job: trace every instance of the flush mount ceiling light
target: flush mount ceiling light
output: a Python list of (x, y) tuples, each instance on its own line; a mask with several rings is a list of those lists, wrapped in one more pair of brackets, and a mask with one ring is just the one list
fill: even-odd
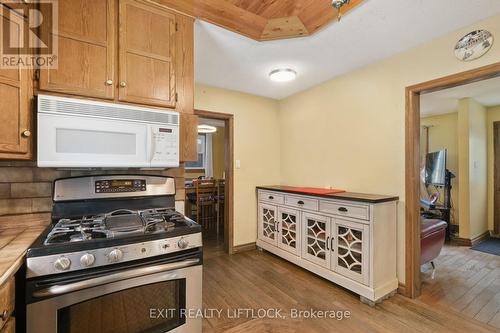
[(340, 22), (341, 16), (341, 8), (344, 6), (349, 4), (350, 0), (332, 0), (332, 6), (337, 10), (338, 14), (338, 19)]
[(214, 126), (208, 125), (201, 124), (203, 125), (198, 125), (198, 133), (215, 133), (217, 130), (218, 129)]
[(289, 68), (283, 68), (281, 69), (276, 69), (270, 72), (269, 75), (270, 79), (275, 82), (287, 82), (291, 81), (295, 79), (298, 73), (294, 70)]

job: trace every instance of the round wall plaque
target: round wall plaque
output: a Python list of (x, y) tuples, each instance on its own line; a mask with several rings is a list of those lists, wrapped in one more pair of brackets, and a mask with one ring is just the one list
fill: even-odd
[(471, 61), (481, 57), (489, 51), (493, 44), (493, 35), (489, 31), (485, 30), (477, 30), (467, 34), (459, 40), (455, 47), (455, 55), (459, 60), (466, 61)]

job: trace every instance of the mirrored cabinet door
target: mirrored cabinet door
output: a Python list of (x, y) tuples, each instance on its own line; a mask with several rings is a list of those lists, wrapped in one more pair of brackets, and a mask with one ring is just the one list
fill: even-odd
[(291, 253), (296, 255), (300, 255), (300, 228), (299, 217), (300, 212), (297, 210), (280, 207), (278, 210), (279, 229), (278, 232), (278, 247)]
[(336, 272), (364, 284), (369, 284), (368, 277), (369, 259), (368, 255), (369, 247), (369, 227), (370, 226), (341, 219), (334, 219), (335, 236), (334, 249), (335, 255), (332, 259), (332, 266)]
[(278, 210), (276, 206), (260, 203), (259, 206), (259, 224), (258, 228), (260, 239), (276, 246), (277, 246), (277, 238)]
[(319, 215), (307, 213), (303, 212), (302, 215), (302, 258), (303, 258), (326, 268), (330, 268), (330, 250), (331, 232), (330, 230), (331, 218)]

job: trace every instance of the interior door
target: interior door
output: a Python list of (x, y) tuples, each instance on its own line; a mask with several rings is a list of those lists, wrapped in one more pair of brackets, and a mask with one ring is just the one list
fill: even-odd
[(115, 0), (65, 0), (58, 2), (58, 67), (53, 69), (42, 69), (40, 73), (39, 88), (42, 90), (108, 99), (113, 99), (116, 86), (114, 78), (115, 48)]
[(131, 0), (120, 0), (119, 23), (120, 28), (119, 39), (120, 43), (119, 52), (119, 74), (120, 78), (119, 87), (119, 99), (123, 101), (169, 107), (175, 107), (176, 86), (175, 81), (175, 43), (176, 19), (174, 14), (161, 7), (154, 6), (153, 4), (147, 5)]
[(278, 247), (291, 253), (295, 255), (300, 256), (300, 224), (299, 222), (300, 214), (298, 210), (290, 209), (282, 207), (279, 207), (278, 212), (279, 229), (278, 232)]
[[(30, 158), (29, 154), (31, 130), (30, 118), (31, 114), (30, 106), (31, 102), (31, 96), (30, 71), (25, 69), (17, 68), (11, 69), (0, 69), (0, 157), (5, 157), (14, 158), (21, 157)], [(4, 34), (4, 27), (10, 24), (10, 39), (16, 38), (20, 41), (22, 37), (23, 25), (23, 18), (13, 13), (9, 16), (4, 16), (4, 12), (0, 11), (0, 17), (1, 21), (0, 26), (0, 35)]]
[(273, 245), (277, 246), (277, 223), (278, 210), (276, 206), (260, 203), (259, 204), (259, 239), (269, 243)]
[(366, 285), (369, 283), (369, 276), (368, 272), (369, 266), (369, 226), (364, 224), (352, 222), (344, 219), (336, 219), (333, 220), (335, 237), (334, 248), (335, 255), (334, 258), (335, 261), (332, 266), (336, 272)]
[(302, 212), (302, 258), (326, 268), (330, 268), (330, 258), (331, 254), (330, 251), (331, 227), (331, 218), (319, 215)]

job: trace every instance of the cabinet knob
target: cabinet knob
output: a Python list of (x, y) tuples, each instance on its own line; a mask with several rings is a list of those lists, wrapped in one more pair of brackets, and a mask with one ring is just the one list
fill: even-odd
[(267, 197), (270, 199), (268, 200), (273, 200), (275, 198), (272, 196)]
[(126, 87), (127, 85), (125, 81), (121, 81), (120, 83), (120, 87)]
[(22, 132), (22, 136), (27, 138), (28, 137), (32, 136), (31, 135), (31, 131), (27, 130), (26, 130)]
[(108, 80), (104, 83), (109, 86), (113, 85), (113, 80)]

